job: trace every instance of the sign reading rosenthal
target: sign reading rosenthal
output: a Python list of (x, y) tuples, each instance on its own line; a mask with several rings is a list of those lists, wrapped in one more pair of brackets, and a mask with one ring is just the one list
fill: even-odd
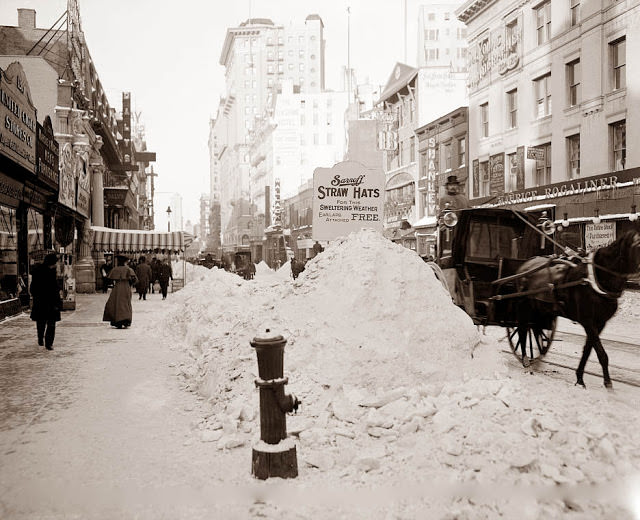
[(362, 164), (352, 161), (338, 163), (331, 168), (315, 168), (313, 182), (313, 240), (332, 240), (339, 236), (343, 236), (366, 227), (382, 232), (383, 228), (384, 187), (385, 180), (384, 173), (378, 169), (368, 169)]
[(30, 98), (30, 93), (25, 74), (21, 64), (13, 61), (5, 71), (0, 70), (0, 152), (35, 175), (36, 165), (36, 110)]

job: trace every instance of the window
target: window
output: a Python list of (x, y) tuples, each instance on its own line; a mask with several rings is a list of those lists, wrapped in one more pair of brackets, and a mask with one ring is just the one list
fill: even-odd
[(437, 60), (439, 57), (439, 49), (428, 49), (427, 52), (427, 58), (430, 60)]
[(435, 13), (428, 13), (428, 21), (435, 21)]
[(626, 87), (626, 42), (625, 38), (622, 38), (610, 44), (613, 79), (613, 90), (617, 90)]
[(549, 73), (533, 81), (534, 85), (536, 98), (536, 117), (540, 118), (551, 114), (552, 105), (551, 102), (551, 74)]
[(444, 15), (444, 20), (450, 20), (450, 14), (449, 12), (445, 12)]
[(318, 114), (319, 113), (315, 112), (313, 114), (313, 125), (317, 126), (318, 124)]
[(314, 145), (318, 145), (319, 143), (319, 135), (318, 133), (314, 133), (313, 137), (314, 141)]
[(626, 161), (626, 122), (625, 120), (617, 122), (610, 125), (610, 135), (612, 151), (613, 169), (615, 171), (624, 170)]
[(299, 69), (301, 72), (304, 71), (305, 68), (304, 63), (300, 63), (299, 65)]
[(571, 17), (571, 26), (574, 26), (578, 24), (580, 20), (580, 0), (570, 0)]
[(544, 157), (541, 159), (536, 159), (536, 163), (535, 178), (536, 186), (543, 186), (551, 183), (551, 142), (546, 144), (538, 146), (544, 150)]
[(567, 73), (568, 95), (568, 103), (570, 107), (578, 105), (580, 98), (580, 87), (581, 75), (580, 60), (578, 59), (567, 64), (566, 69)]
[(452, 156), (451, 143), (448, 143), (444, 144), (444, 153), (445, 171), (453, 169), (452, 168)]
[(465, 28), (458, 28), (457, 31), (457, 39), (460, 40), (466, 40), (467, 36), (467, 29)]
[(551, 36), (551, 3), (549, 0), (535, 9), (536, 13), (537, 44), (541, 45), (549, 41)]
[(514, 50), (516, 47), (519, 40), (518, 22), (518, 18), (515, 18), (506, 23), (506, 33), (505, 37), (506, 39), (505, 44), (507, 50)]
[(488, 137), (489, 133), (489, 120), (488, 122), (489, 115), (488, 111), (489, 107), (488, 103), (480, 104), (480, 120), (481, 128), (480, 133), (481, 137)]
[(333, 135), (330, 133), (329, 132), (326, 136), (326, 144), (328, 145), (332, 145), (333, 143)]
[(464, 166), (466, 163), (466, 139), (463, 137), (458, 140), (458, 166)]
[(508, 128), (517, 128), (517, 88), (507, 92), (508, 118)]
[(426, 40), (431, 41), (437, 41), (439, 38), (439, 30), (437, 29), (429, 29), (425, 31)]
[(567, 149), (569, 172), (569, 178), (572, 179), (579, 177), (580, 173), (580, 134), (570, 136), (566, 138), (567, 145)]

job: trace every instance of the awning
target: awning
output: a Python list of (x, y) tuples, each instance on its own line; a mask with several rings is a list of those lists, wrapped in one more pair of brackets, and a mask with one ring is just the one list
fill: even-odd
[(162, 232), (139, 230), (123, 230), (92, 226), (93, 235), (93, 251), (123, 253), (177, 252), (184, 251), (193, 241), (193, 235), (182, 231), (170, 232)]

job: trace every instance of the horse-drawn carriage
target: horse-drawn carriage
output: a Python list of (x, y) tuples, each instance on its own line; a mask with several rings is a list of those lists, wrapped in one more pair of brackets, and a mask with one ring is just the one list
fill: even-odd
[(617, 308), (617, 302), (629, 274), (637, 271), (640, 260), (640, 235), (636, 230), (625, 233), (612, 244), (588, 255), (579, 254), (553, 240), (554, 225), (542, 210), (526, 212), (500, 208), (474, 208), (455, 211), (446, 211), (439, 220), (436, 262), (431, 266), (450, 293), (454, 302), (465, 310), (477, 325), (506, 327), (507, 337), (512, 352), (526, 365), (541, 359), (548, 351), (553, 340), (558, 316), (563, 316), (580, 323), (585, 329), (587, 340), (577, 373), (578, 383), (583, 384), (582, 375), (591, 348), (595, 348), (602, 366), (606, 386), (610, 385), (606, 355), (599, 339), (600, 333)]

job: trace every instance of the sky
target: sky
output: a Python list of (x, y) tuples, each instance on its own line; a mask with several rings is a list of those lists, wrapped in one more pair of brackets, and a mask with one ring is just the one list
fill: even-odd
[[(405, 60), (404, 0), (238, 0), (230, 2), (217, 0), (79, 0), (82, 26), (91, 56), (111, 106), (120, 112), (122, 91), (131, 91), (133, 111), (141, 113), (145, 127), (147, 148), (158, 155), (154, 168), (157, 175), (155, 188), (159, 192), (177, 192), (182, 195), (184, 220), (199, 221), (199, 196), (209, 190), (209, 171), (208, 138), (210, 117), (215, 116), (219, 98), (225, 94), (224, 69), (219, 60), (227, 28), (236, 26), (250, 18), (269, 18), (276, 24), (302, 23), (308, 14), (319, 14), (325, 25), (327, 89), (340, 89), (340, 71), (347, 63), (348, 34), (350, 34), (350, 62), (361, 82), (367, 80), (376, 85), (385, 85), (397, 61), (415, 65), (416, 31), (419, 0), (407, 0), (407, 59)], [(0, 5), (0, 25), (18, 26), (17, 8), (35, 8), (37, 28), (50, 28), (66, 9), (66, 0), (1, 0)], [(156, 226), (164, 225), (167, 217), (156, 208)]]

